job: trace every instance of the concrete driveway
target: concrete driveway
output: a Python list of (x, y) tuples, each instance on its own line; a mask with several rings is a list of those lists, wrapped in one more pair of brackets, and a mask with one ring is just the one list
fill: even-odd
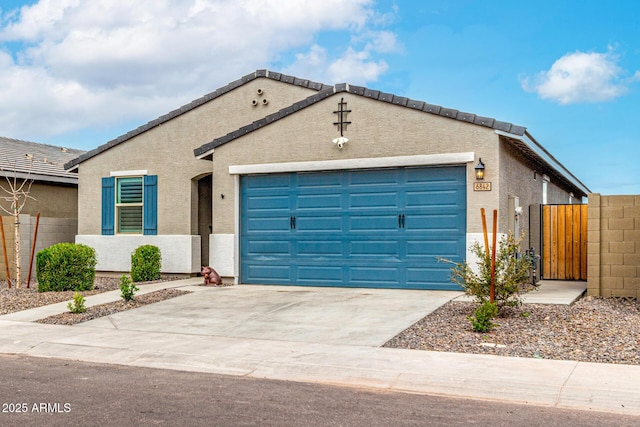
[(361, 346), (380, 346), (392, 337), (451, 299), (460, 296), (462, 292), (446, 291), (329, 288), (309, 287), (240, 285), (231, 287), (215, 288), (196, 286), (184, 287), (194, 293), (80, 324), (76, 327), (104, 328), (124, 330), (228, 337)]

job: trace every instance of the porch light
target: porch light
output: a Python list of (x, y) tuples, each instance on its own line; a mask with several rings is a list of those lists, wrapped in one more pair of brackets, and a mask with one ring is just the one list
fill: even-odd
[(480, 157), (479, 160), (479, 161), (475, 168), (475, 173), (477, 181), (478, 180), (483, 180), (484, 178), (484, 174), (485, 166), (482, 162)]

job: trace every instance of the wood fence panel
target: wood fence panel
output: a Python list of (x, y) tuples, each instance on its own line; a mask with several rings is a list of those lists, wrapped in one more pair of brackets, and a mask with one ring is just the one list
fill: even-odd
[(557, 260), (556, 267), (557, 271), (556, 278), (563, 281), (566, 277), (565, 273), (566, 265), (565, 251), (566, 243), (566, 220), (565, 215), (566, 207), (563, 205), (557, 205), (557, 215), (556, 219), (557, 223), (557, 247), (556, 245)]
[(569, 280), (573, 279), (574, 275), (573, 265), (576, 263), (573, 256), (574, 250), (573, 246), (574, 244), (574, 236), (573, 217), (574, 213), (573, 206), (566, 206), (565, 219), (566, 228), (565, 247), (565, 279)]
[[(543, 223), (542, 232), (543, 236), (542, 237), (542, 272), (547, 276), (551, 271), (551, 232), (552, 228), (551, 217), (551, 206), (546, 205), (543, 206), (542, 223)], [(548, 278), (550, 277), (542, 277), (544, 278)]]
[(543, 271), (542, 277), (546, 279), (569, 280), (586, 280), (587, 272), (586, 252), (587, 246), (587, 211), (588, 205), (544, 205), (542, 215), (543, 224), (542, 229), (543, 258), (542, 263)]
[(588, 205), (587, 204), (583, 205), (580, 205), (580, 241), (579, 248), (580, 264), (579, 275), (577, 275), (576, 280), (587, 280), (587, 250), (588, 232), (587, 234), (588, 226), (587, 220), (588, 218)]

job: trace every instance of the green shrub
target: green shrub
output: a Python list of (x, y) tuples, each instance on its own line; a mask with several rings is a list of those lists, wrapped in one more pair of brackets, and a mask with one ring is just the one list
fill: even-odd
[(150, 281), (160, 279), (161, 263), (161, 254), (160, 250), (157, 246), (149, 245), (144, 245), (137, 248), (131, 255), (131, 277), (134, 282)]
[(124, 301), (128, 302), (134, 299), (135, 293), (139, 288), (134, 284), (130, 278), (123, 274), (120, 279), (120, 284), (121, 296)]
[(470, 316), (468, 318), (472, 325), (474, 331), (479, 332), (489, 332), (495, 325), (492, 321), (498, 314), (498, 308), (496, 304), (487, 301), (477, 307), (474, 313), (474, 317)]
[(85, 299), (79, 292), (75, 292), (73, 296), (73, 302), (68, 302), (67, 307), (71, 313), (77, 314), (82, 313), (86, 311), (85, 303)]
[[(532, 288), (529, 283), (532, 266), (531, 257), (527, 255), (518, 254), (519, 247), (522, 237), (516, 240), (511, 232), (509, 234), (501, 239), (496, 251), (495, 272), (495, 302), (499, 310), (506, 306), (519, 306), (521, 302), (521, 295)], [(467, 262), (457, 263), (452, 269), (451, 280), (463, 288), (466, 294), (473, 296), (478, 303), (482, 304), (490, 300), (491, 266), (491, 257), (479, 243), (475, 242), (470, 248), (478, 260), (477, 270), (472, 269)]]
[(95, 276), (96, 256), (93, 248), (82, 244), (66, 243), (60, 243), (39, 251), (36, 258), (36, 273), (39, 292), (54, 291), (85, 291), (93, 288)]

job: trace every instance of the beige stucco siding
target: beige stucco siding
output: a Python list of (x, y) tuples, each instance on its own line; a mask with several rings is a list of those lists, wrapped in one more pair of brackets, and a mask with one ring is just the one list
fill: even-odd
[[(78, 192), (76, 187), (71, 185), (58, 185), (39, 182), (34, 182), (30, 187), (29, 195), (34, 198), (27, 201), (21, 213), (35, 216), (39, 211), (42, 217), (63, 218), (72, 218), (74, 219), (78, 217)], [(10, 204), (2, 200), (2, 206), (10, 210)]]
[(523, 249), (529, 247), (529, 205), (542, 203), (542, 173), (533, 166), (509, 142), (502, 140), (500, 146), (500, 173), (501, 177), (499, 217), (499, 231), (503, 233), (514, 232), (515, 212), (509, 204), (509, 197), (518, 197), (522, 213), (518, 219), (519, 226), (518, 235), (524, 231), (525, 235), (522, 245)]
[[(158, 234), (170, 235), (175, 234), (184, 235), (195, 234), (197, 227), (197, 188), (192, 180), (211, 173), (212, 164), (208, 161), (196, 159), (192, 150), (212, 140), (288, 105), (294, 101), (313, 94), (312, 90), (263, 78), (259, 78), (135, 137), (111, 148), (79, 165), (79, 235), (99, 235), (101, 231), (101, 178), (108, 176), (114, 171), (131, 171), (146, 170), (148, 175), (158, 175)], [(263, 98), (269, 101), (265, 106), (262, 102)], [(251, 103), (255, 98), (258, 102), (256, 106)], [(262, 89), (262, 95), (258, 95), (258, 89)]]
[[(487, 164), (498, 164), (497, 135), (492, 129), (474, 125), (350, 94), (340, 93), (217, 148), (213, 154), (214, 218), (214, 233), (231, 234), (235, 232), (236, 186), (236, 177), (229, 173), (229, 166), (254, 164), (319, 161), (362, 158), (375, 158), (432, 154), (474, 152)], [(472, 191), (475, 163), (470, 161), (467, 165), (467, 198), (469, 211), (479, 211), (480, 207), (493, 208), (497, 202), (497, 191), (482, 193)], [(343, 134), (350, 140), (341, 151), (331, 141), (341, 135), (333, 123), (338, 120), (334, 112), (342, 97), (350, 110), (347, 120), (352, 122)], [(481, 221), (478, 213), (477, 218), (470, 217), (466, 231), (481, 232)], [(497, 188), (499, 177), (494, 170), (487, 171), (487, 177)]]

